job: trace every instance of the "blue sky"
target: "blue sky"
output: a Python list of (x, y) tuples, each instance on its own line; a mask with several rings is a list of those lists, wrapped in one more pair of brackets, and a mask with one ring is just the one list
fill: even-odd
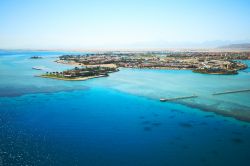
[(43, 49), (74, 49), (97, 48), (134, 47), (138, 46), (153, 47), (164, 47), (176, 43), (188, 44), (193, 43), (200, 43), (241, 42), (249, 41), (250, 37), (250, 0), (151, 0), (0, 0), (0, 48), (20, 48)]

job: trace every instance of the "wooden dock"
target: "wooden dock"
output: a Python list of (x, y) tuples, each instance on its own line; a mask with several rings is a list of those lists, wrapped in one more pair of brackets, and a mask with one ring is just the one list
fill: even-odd
[(221, 95), (235, 93), (239, 93), (246, 92), (250, 92), (250, 89), (244, 89), (242, 90), (236, 90), (221, 92), (214, 93), (211, 95)]
[(193, 95), (191, 96), (184, 96), (172, 98), (161, 98), (160, 101), (162, 102), (173, 101), (185, 99), (195, 98), (199, 97), (197, 95)]

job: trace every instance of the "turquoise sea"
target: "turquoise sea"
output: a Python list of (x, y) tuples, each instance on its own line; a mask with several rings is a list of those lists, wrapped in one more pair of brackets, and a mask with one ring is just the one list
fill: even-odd
[[(60, 71), (73, 67), (55, 63), (56, 57), (66, 53), (79, 54), (75, 52), (21, 51), (2, 51), (0, 53), (0, 166), (17, 166), (21, 165), (36, 166), (150, 166), (182, 166), (186, 165), (199, 166), (248, 166), (250, 162), (250, 123), (243, 120), (238, 120), (234, 117), (250, 117), (250, 92), (213, 96), (212, 93), (230, 90), (250, 89), (250, 69), (243, 70), (237, 75), (226, 76), (222, 75), (208, 75), (193, 73), (189, 71), (134, 69), (121, 68), (119, 72), (113, 73), (108, 77), (82, 81), (64, 81), (34, 77), (46, 71), (32, 70), (32, 66), (41, 66), (47, 71)], [(188, 99), (181, 102), (160, 102), (159, 99), (163, 97), (174, 97), (191, 95), (193, 94), (199, 95), (197, 99)], [(29, 59), (33, 55), (42, 56), (44, 59)], [(250, 61), (243, 61), (249, 65)], [(231, 116), (221, 116), (226, 114)]]

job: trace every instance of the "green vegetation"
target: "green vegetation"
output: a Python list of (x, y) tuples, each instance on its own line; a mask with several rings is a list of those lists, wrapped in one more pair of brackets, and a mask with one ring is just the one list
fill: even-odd
[(209, 74), (218, 74), (227, 75), (238, 74), (237, 70), (230, 70), (218, 68), (201, 68), (203, 69), (198, 68), (200, 69), (195, 69), (192, 71), (196, 73)]
[(34, 56), (30, 57), (30, 59), (42, 59), (42, 57), (40, 56)]
[(84, 80), (84, 78), (90, 78), (108, 76), (108, 74), (114, 72), (118, 71), (118, 69), (117, 68), (103, 67), (98, 66), (96, 67), (89, 67), (81, 68), (75, 67), (74, 69), (68, 70), (61, 72), (45, 72), (47, 73), (40, 76), (42, 77), (51, 78), (60, 79), (71, 80), (76, 80), (80, 79)]

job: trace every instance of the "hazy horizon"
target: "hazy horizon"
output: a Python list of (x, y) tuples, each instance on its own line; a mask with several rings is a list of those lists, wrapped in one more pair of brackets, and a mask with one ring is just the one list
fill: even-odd
[(102, 49), (135, 49), (192, 48), (215, 48), (224, 45), (242, 43), (250, 43), (250, 35), (247, 30), (250, 29), (249, 17), (250, 13), (249, 8), (250, 2), (246, 0), (234, 1), (230, 0), (214, 1), (216, 0), (196, 1), (192, 0), (186, 1), (182, 0), (174, 1), (166, 1), (162, 0), (150, 1), (134, 0), (121, 1), (103, 0), (84, 1), (77, 0), (73, 1), (65, 0), (43, 1), (39, 0), (35, 1), (27, 0), (20, 1), (16, 0), (4, 0), (0, 2), (0, 16), (1, 24), (0, 33), (0, 48), (3, 49)]

